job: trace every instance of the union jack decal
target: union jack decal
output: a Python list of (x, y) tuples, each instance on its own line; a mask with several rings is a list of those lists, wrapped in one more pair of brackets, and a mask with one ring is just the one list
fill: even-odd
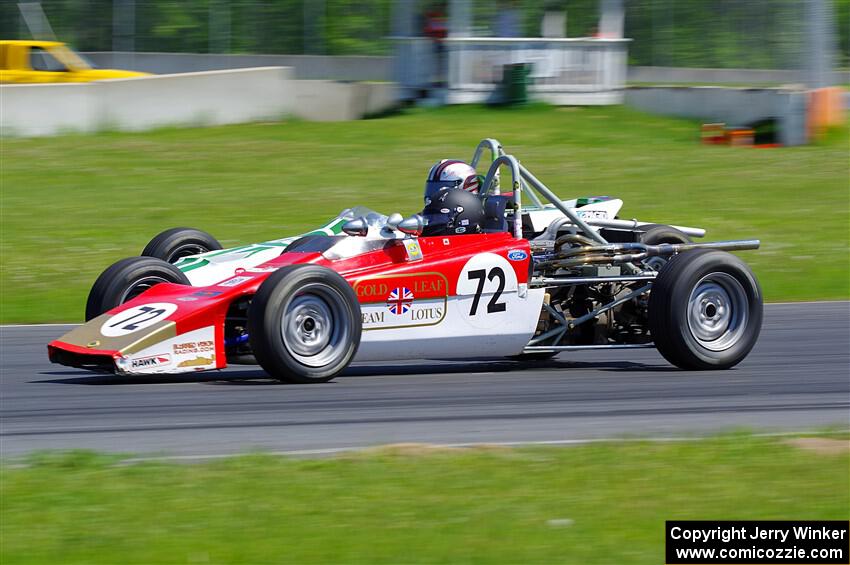
[(399, 315), (407, 313), (410, 309), (414, 300), (414, 295), (408, 288), (398, 287), (390, 292), (387, 298), (387, 306), (391, 313), (395, 315)]

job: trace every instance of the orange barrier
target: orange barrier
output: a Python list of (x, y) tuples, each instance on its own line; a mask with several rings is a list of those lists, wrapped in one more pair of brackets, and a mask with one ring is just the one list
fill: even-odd
[(809, 139), (820, 137), (829, 127), (842, 124), (845, 119), (845, 111), (843, 103), (843, 89), (839, 87), (826, 87), (809, 91), (809, 100), (807, 116)]

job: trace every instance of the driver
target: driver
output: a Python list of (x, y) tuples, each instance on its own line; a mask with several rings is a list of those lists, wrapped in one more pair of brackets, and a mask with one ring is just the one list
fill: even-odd
[(422, 236), (433, 236), (481, 233), (483, 222), (485, 218), (484, 205), (481, 199), (473, 193), (462, 188), (452, 187), (443, 187), (430, 196), (426, 196), (426, 205), (422, 213), (425, 220), (425, 225)]
[(444, 159), (433, 165), (429, 172), (425, 185), (425, 192), (424, 196), (427, 204), (428, 198), (444, 187), (457, 188), (461, 188), (474, 194), (478, 193), (481, 183), (475, 169), (463, 161), (451, 159)]

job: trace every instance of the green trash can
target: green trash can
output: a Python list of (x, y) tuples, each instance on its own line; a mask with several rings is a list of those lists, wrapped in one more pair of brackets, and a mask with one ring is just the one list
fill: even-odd
[(528, 103), (528, 86), (530, 81), (531, 63), (519, 63), (517, 64), (508, 64), (503, 67), (503, 90), (504, 94), (503, 101), (505, 105), (523, 105)]

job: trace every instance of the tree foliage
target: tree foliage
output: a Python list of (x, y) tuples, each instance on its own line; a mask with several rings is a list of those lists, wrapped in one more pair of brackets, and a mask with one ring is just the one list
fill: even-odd
[[(58, 37), (82, 51), (110, 51), (127, 44), (137, 51), (183, 52), (284, 53), (383, 55), (392, 53), (393, 0), (42, 0), (42, 5)], [(805, 3), (800, 0), (624, 0), (626, 8), (625, 35), (633, 40), (629, 48), (631, 64), (642, 65), (734, 68), (799, 68), (805, 60)], [(567, 18), (566, 30), (569, 36), (591, 36), (596, 30), (600, 0), (472, 0), (473, 29), (476, 34), (489, 34), (499, 10), (509, 8), (520, 11), (522, 34), (539, 36), (541, 19), (545, 10), (566, 10)], [(839, 65), (850, 66), (850, 0), (832, 0)], [(0, 2), (0, 38), (29, 37), (19, 17), (15, 1)], [(420, 0), (417, 7), (420, 13), (441, 2)], [(123, 28), (136, 31), (122, 36)]]

